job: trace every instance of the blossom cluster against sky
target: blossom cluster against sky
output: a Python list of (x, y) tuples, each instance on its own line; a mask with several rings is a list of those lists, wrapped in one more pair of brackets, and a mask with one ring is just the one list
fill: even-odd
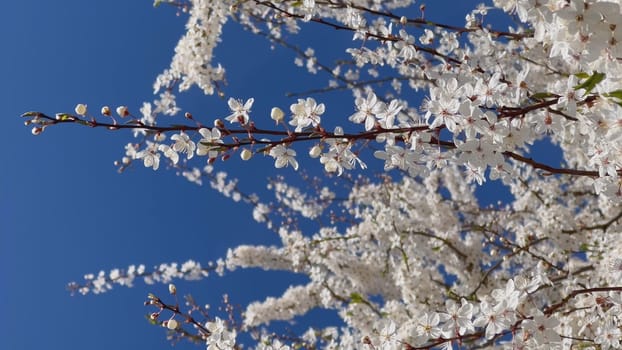
[[(185, 17), (166, 7), (154, 9), (151, 1), (108, 0), (104, 2), (23, 0), (10, 2), (0, 15), (1, 75), (0, 95), (4, 104), (0, 138), (3, 146), (3, 167), (0, 173), (0, 304), (4, 313), (0, 320), (0, 349), (34, 349), (43, 346), (54, 349), (99, 349), (170, 348), (162, 330), (148, 324), (143, 317), (148, 311), (142, 304), (148, 291), (166, 295), (166, 286), (137, 284), (136, 289), (117, 289), (101, 296), (71, 297), (64, 288), (67, 282), (81, 279), (83, 274), (141, 263), (151, 266), (164, 262), (203, 261), (214, 260), (226, 253), (226, 248), (242, 243), (268, 243), (276, 237), (253, 221), (248, 207), (235, 203), (208, 189), (187, 182), (170, 171), (157, 172), (137, 166), (119, 175), (112, 163), (121, 157), (129, 133), (56, 127), (35, 138), (17, 116), (30, 109), (48, 112), (72, 111), (77, 102), (98, 110), (102, 105), (126, 105), (136, 113), (142, 101), (151, 101), (153, 79), (169, 64), (173, 48), (183, 32)], [(271, 50), (268, 43), (239, 30), (232, 22), (225, 27), (225, 40), (216, 52), (217, 60), (227, 65), (229, 86), (225, 90), (229, 96), (244, 99), (255, 97), (254, 115), (265, 113), (268, 119), (270, 108), (276, 101), (287, 107), (294, 100), (283, 95), (325, 85), (326, 77), (308, 76), (302, 69), (293, 66), (293, 55), (281, 49)], [(211, 278), (196, 284), (178, 283), (179, 294), (193, 293), (197, 300), (217, 305), (221, 295), (227, 291), (238, 304), (280, 293), (295, 277), (274, 273), (262, 273), (260, 282), (251, 272), (237, 272), (225, 278)], [(268, 177), (276, 174), (271, 161), (242, 162), (236, 159), (220, 166), (241, 177), (246, 188), (262, 190)], [(227, 115), (226, 99), (205, 98), (195, 90), (178, 101), (181, 107), (206, 121)], [(461, 24), (466, 11), (478, 2), (443, 0), (428, 4), (426, 15), (438, 21)], [(320, 27), (321, 35), (314, 38), (315, 31), (303, 31), (302, 37), (313, 40), (310, 46), (325, 45), (327, 36), (338, 42), (350, 42), (350, 33), (334, 33)], [(352, 99), (347, 95), (342, 111), (328, 110), (324, 118), (353, 114)], [(291, 168), (278, 173), (295, 178)], [(301, 168), (316, 164), (311, 160), (300, 163)], [(177, 349), (196, 348), (187, 344), (179, 344)], [(319, 312), (311, 317), (330, 317)], [(336, 45), (335, 57), (342, 54)]]

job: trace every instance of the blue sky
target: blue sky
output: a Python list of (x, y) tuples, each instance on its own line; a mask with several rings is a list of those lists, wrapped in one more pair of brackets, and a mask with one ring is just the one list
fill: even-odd
[[(0, 173), (0, 308), (0, 349), (102, 349), (170, 349), (164, 331), (148, 324), (143, 317), (149, 310), (142, 305), (148, 291), (165, 296), (166, 286), (146, 286), (139, 282), (135, 288), (116, 288), (107, 294), (70, 297), (64, 288), (67, 282), (80, 279), (83, 274), (141, 263), (151, 266), (160, 263), (193, 259), (203, 262), (216, 259), (236, 244), (276, 242), (273, 234), (252, 220), (249, 207), (226, 199), (206, 187), (198, 187), (164, 169), (154, 172), (139, 166), (119, 175), (112, 163), (123, 155), (123, 145), (131, 139), (130, 133), (86, 129), (75, 126), (53, 127), (34, 138), (18, 116), (29, 109), (50, 113), (73, 110), (76, 103), (86, 103), (93, 111), (105, 104), (112, 106), (124, 104), (136, 113), (143, 101), (152, 101), (152, 84), (157, 74), (169, 65), (175, 44), (183, 32), (185, 18), (166, 6), (154, 10), (151, 1), (22, 0), (9, 2), (0, 14), (0, 70), (3, 125), (0, 129), (3, 169)], [(281, 49), (271, 51), (264, 39), (251, 36), (231, 23), (225, 27), (225, 40), (216, 52), (218, 62), (224, 63), (228, 71), (227, 95), (242, 98), (255, 97), (254, 114), (267, 116), (271, 107), (278, 103), (285, 110), (294, 99), (284, 97), (284, 93), (325, 85), (325, 77), (308, 77), (303, 70), (293, 67), (293, 55)], [(213, 278), (197, 283), (177, 283), (180, 294), (192, 293), (199, 302), (217, 305), (223, 292), (229, 292), (234, 302), (242, 304), (281, 292), (292, 280), (288, 274), (236, 272), (224, 278)], [(221, 166), (242, 179), (245, 189), (264, 188), (267, 178), (277, 174), (269, 158), (243, 163), (236, 158)], [(203, 97), (195, 91), (180, 98), (180, 106), (204, 122), (227, 115), (226, 101)], [(478, 2), (445, 0), (428, 3), (427, 18), (461, 25), (467, 9)], [(323, 30), (311, 47), (331, 39), (328, 48), (338, 55), (351, 40), (350, 34)], [(326, 96), (327, 110), (342, 116), (352, 112), (352, 98), (341, 101), (342, 114), (334, 107), (336, 98)], [(301, 167), (319, 167), (317, 161), (300, 158)], [(182, 342), (177, 349), (196, 348)], [(305, 31), (302, 36), (310, 38), (314, 32)], [(279, 172), (292, 177), (291, 169)], [(453, 12), (445, 11), (449, 3)]]

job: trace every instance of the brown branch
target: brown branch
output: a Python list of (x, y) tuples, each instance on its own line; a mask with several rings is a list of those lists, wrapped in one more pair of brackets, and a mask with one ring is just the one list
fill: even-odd
[(562, 230), (562, 233), (567, 234), (571, 234), (579, 232), (585, 230), (590, 231), (597, 230), (601, 230), (604, 232), (614, 223), (616, 222), (622, 218), (622, 210), (621, 212), (617, 214), (617, 215), (606, 222), (600, 224), (589, 226), (582, 227), (576, 230)]
[[(432, 21), (421, 18), (406, 18), (406, 23), (410, 24), (441, 28), (460, 33), (476, 32), (476, 31), (485, 29), (481, 25), (474, 28), (468, 28), (450, 25)], [(375, 15), (390, 18), (398, 22), (403, 23), (402, 17), (389, 12), (384, 12), (367, 8), (366, 7), (350, 3), (347, 6), (356, 9)], [(526, 38), (533, 37), (533, 33), (514, 33), (510, 32), (493, 30), (487, 28), (486, 30), (495, 37), (506, 37), (514, 40), (518, 40)], [(342, 4), (342, 8), (346, 6)], [(329, 3), (335, 3), (330, 1), (329, 1)]]
[[(456, 247), (448, 240), (444, 238), (422, 231), (410, 230), (400, 231), (395, 228), (398, 232), (404, 232), (410, 234), (423, 236), (428, 238), (437, 240), (441, 242), (445, 245), (456, 254), (460, 258), (464, 260), (468, 259), (467, 258), (467, 255), (461, 251)], [(395, 224), (393, 224), (394, 226), (395, 227)]]
[[(257, 128), (253, 122), (245, 125), (245, 129), (227, 129), (226, 127), (218, 128), (223, 135), (248, 135), (247, 139), (237, 139), (232, 143), (225, 143), (213, 145), (227, 149), (233, 149), (243, 146), (258, 144), (270, 147), (280, 144), (287, 144), (295, 142), (334, 139), (352, 143), (361, 140), (375, 140), (379, 135), (388, 134), (408, 134), (421, 131), (430, 131), (427, 125), (389, 129), (385, 129), (378, 126), (372, 130), (359, 133), (346, 133), (340, 135), (327, 131), (320, 126), (308, 131), (299, 132), (270, 130)], [(201, 125), (174, 125), (166, 126), (146, 125), (137, 120), (132, 120), (128, 123), (122, 124), (100, 122), (92, 118), (88, 120), (64, 113), (62, 118), (58, 119), (39, 112), (27, 112), (22, 116), (34, 118), (29, 122), (45, 127), (57, 124), (78, 124), (91, 127), (102, 127), (110, 130), (129, 129), (137, 129), (149, 131), (155, 134), (173, 131), (197, 131), (202, 128), (212, 129), (215, 127), (205, 127)], [(587, 170), (553, 167), (510, 151), (505, 151), (501, 153), (507, 157), (528, 165), (536, 169), (544, 170), (549, 174), (561, 174), (577, 176), (599, 177), (599, 172), (595, 170)], [(513, 109), (511, 114), (520, 115), (553, 104), (552, 100), (525, 107), (519, 111)], [(433, 137), (428, 144), (451, 149), (457, 148), (456, 144), (452, 141), (441, 140)], [(280, 140), (264, 140), (258, 139), (254, 135), (282, 136)], [(501, 107), (501, 112), (507, 115), (509, 109)], [(622, 170), (618, 170), (618, 174), (622, 175)], [(441, 126), (439, 130), (445, 127)]]
[[(434, 49), (413, 44), (410, 44), (417, 50), (442, 58), (446, 61), (460, 65), (462, 61), (441, 53)], [(330, 22), (321, 18), (313, 17), (309, 21), (327, 26), (337, 30), (343, 30), (357, 33), (358, 29), (336, 23)], [(265, 6), (270, 8), (282, 15), (300, 19), (304, 19), (306, 16), (291, 13), (277, 6), (269, 1), (264, 1), (254, 0), (256, 4)], [(386, 36), (369, 32), (365, 32), (365, 36), (368, 38), (373, 38), (382, 41), (397, 42), (403, 39), (393, 35)]]
[(570, 294), (565, 297), (559, 302), (550, 306), (543, 311), (545, 315), (549, 316), (558, 310), (566, 304), (571, 299), (578, 295), (585, 294), (602, 292), (606, 292), (615, 291), (622, 292), (622, 287), (597, 287), (595, 288), (589, 288), (577, 290), (572, 291)]
[(145, 303), (145, 305), (152, 305), (158, 307), (162, 310), (168, 310), (181, 317), (183, 317), (185, 322), (191, 324), (207, 337), (211, 336), (211, 333), (202, 323), (195, 320), (192, 316), (188, 315), (182, 313), (178, 305), (173, 306), (165, 303), (159, 298), (153, 294), (149, 294), (148, 300)]

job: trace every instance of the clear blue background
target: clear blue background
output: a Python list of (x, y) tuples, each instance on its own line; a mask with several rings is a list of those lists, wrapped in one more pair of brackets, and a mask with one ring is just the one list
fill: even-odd
[[(95, 112), (103, 105), (126, 105), (137, 114), (142, 101), (152, 101), (152, 84), (157, 74), (169, 65), (176, 42), (183, 33), (186, 15), (177, 16), (171, 7), (152, 8), (152, 1), (19, 0), (7, 2), (0, 13), (0, 99), (2, 103), (0, 196), (0, 349), (168, 349), (164, 331), (148, 324), (142, 316), (153, 310), (143, 306), (147, 291), (166, 296), (166, 285), (145, 286), (140, 280), (130, 289), (119, 287), (106, 294), (71, 297), (64, 287), (68, 281), (79, 280), (86, 273), (143, 263), (150, 267), (158, 263), (194, 259), (203, 263), (224, 256), (227, 248), (242, 243), (276, 243), (274, 234), (252, 221), (250, 207), (228, 200), (206, 187), (195, 186), (163, 168), (157, 172), (139, 166), (119, 175), (112, 163), (122, 157), (124, 144), (132, 139), (130, 133), (67, 126), (50, 128), (36, 138), (18, 116), (25, 111), (72, 112), (76, 103), (86, 103)], [(283, 97), (286, 92), (325, 86), (326, 76), (309, 77), (304, 70), (293, 66), (293, 54), (283, 49), (271, 50), (266, 40), (249, 35), (231, 21), (225, 28), (225, 39), (216, 52), (216, 61), (224, 63), (228, 71), (227, 95), (242, 98), (255, 97), (254, 118), (266, 117), (274, 104), (286, 109), (293, 99)], [(212, 278), (196, 283), (177, 283), (181, 294), (192, 293), (199, 302), (218, 305), (222, 293), (229, 292), (234, 303), (243, 304), (278, 294), (292, 282), (305, 280), (285, 274), (236, 272), (224, 278)], [(244, 164), (236, 158), (219, 166), (242, 178), (243, 189), (264, 189), (267, 177), (277, 175), (271, 161), (260, 157)], [(179, 100), (181, 107), (206, 123), (227, 113), (225, 100), (204, 97), (195, 90)], [(460, 26), (467, 11), (478, 1), (430, 1), (425, 17)], [(352, 35), (312, 26), (303, 28), (303, 38), (314, 38), (310, 46), (332, 50), (332, 57), (341, 56)], [(354, 110), (350, 96), (336, 105), (332, 97), (320, 97), (332, 117), (345, 117)], [(301, 167), (319, 167), (317, 161), (300, 157)], [(316, 312), (313, 318), (325, 320), (335, 316)], [(196, 348), (183, 342), (178, 349)], [(280, 172), (295, 179), (290, 169)]]

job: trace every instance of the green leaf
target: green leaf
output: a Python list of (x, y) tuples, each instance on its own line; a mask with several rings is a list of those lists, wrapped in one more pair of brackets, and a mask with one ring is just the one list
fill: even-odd
[(66, 113), (57, 113), (56, 116), (56, 120), (62, 121), (69, 120), (73, 120), (76, 118), (71, 115)]
[(365, 300), (360, 294), (356, 293), (351, 293), (350, 296), (350, 302), (355, 304), (359, 303), (363, 303), (367, 302)]
[(575, 86), (574, 90), (584, 89), (587, 95), (587, 93), (591, 92), (597, 84), (601, 82), (606, 77), (605, 73), (601, 73), (594, 71), (594, 73), (582, 83)]
[(586, 243), (582, 243), (584, 244), (581, 244), (579, 248), (581, 252), (582, 251), (585, 252), (589, 250), (589, 245)]
[(538, 92), (540, 93), (536, 93), (530, 96), (530, 98), (535, 99), (542, 100), (548, 98), (555, 97), (555, 95), (551, 93), (547, 92)]
[(582, 79), (586, 79), (590, 77), (588, 73), (583, 72), (579, 72), (579, 73), (574, 74), (577, 78)]
[(209, 150), (216, 151), (224, 151), (228, 149), (227, 147), (222, 145), (223, 144), (210, 142), (199, 141), (200, 144), (205, 146), (209, 147)]
[(146, 320), (152, 325), (159, 325), (159, 322), (156, 320), (151, 318), (149, 314), (145, 315)]
[(604, 94), (607, 97), (613, 97), (622, 100), (622, 90), (617, 90)]

